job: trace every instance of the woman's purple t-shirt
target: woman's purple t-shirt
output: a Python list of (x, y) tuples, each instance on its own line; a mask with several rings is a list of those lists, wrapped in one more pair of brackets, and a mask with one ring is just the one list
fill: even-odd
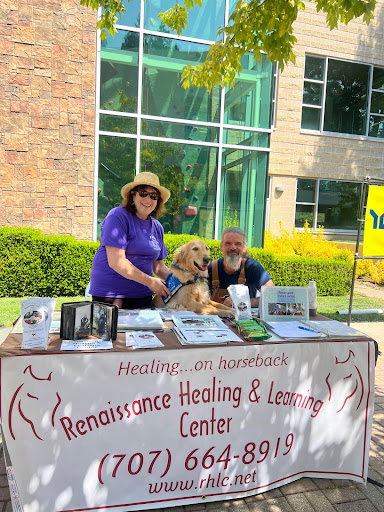
[(122, 205), (111, 210), (103, 222), (101, 230), (100, 246), (93, 260), (90, 280), (91, 284), (90, 291), (92, 295), (103, 297), (130, 298), (138, 298), (150, 296), (153, 292), (147, 287), (139, 283), (125, 278), (113, 270), (108, 264), (105, 246), (109, 246), (123, 249), (128, 260), (136, 267), (148, 275), (153, 275), (153, 265), (155, 261), (162, 260), (168, 255), (164, 243), (164, 233), (163, 228), (159, 222), (151, 217), (145, 221), (127, 211)]

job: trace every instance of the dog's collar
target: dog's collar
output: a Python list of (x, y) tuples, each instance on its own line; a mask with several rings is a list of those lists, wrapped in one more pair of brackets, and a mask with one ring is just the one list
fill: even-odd
[[(184, 283), (183, 284), (183, 285), (192, 284), (199, 280), (206, 280), (209, 278), (204, 276), (199, 276), (195, 275), (193, 280), (190, 280)], [(176, 263), (172, 262), (172, 267), (173, 267), (184, 272), (191, 272), (187, 270), (182, 268), (178, 265)]]

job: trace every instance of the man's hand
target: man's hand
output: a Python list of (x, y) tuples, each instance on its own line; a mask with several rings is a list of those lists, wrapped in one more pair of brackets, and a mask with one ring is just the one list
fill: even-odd
[(226, 298), (223, 303), (224, 305), (229, 307), (233, 307), (233, 302), (231, 297), (230, 296), (226, 297)]

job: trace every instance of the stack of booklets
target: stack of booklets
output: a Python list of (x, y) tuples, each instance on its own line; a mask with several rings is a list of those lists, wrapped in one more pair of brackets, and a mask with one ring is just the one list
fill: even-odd
[(118, 310), (118, 322), (117, 327), (118, 331), (127, 331), (134, 330), (147, 331), (160, 332), (164, 330), (164, 325), (160, 314), (158, 311), (149, 309), (136, 309), (132, 310)]
[(172, 317), (172, 320), (175, 325), (172, 329), (182, 345), (199, 344), (224, 344), (228, 342), (242, 342), (244, 341), (225, 325), (219, 317), (215, 315), (179, 315)]

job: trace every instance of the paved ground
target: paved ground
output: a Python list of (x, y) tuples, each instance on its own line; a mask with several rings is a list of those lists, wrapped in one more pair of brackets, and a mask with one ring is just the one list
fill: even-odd
[[(375, 378), (375, 409), (373, 421), (368, 478), (368, 482), (366, 486), (347, 480), (313, 479), (305, 478), (256, 496), (238, 500), (232, 500), (165, 509), (166, 512), (193, 512), (204, 510), (211, 512), (330, 512), (384, 512), (384, 342), (384, 323), (351, 324), (352, 326), (365, 332), (378, 341), (379, 347), (382, 355), (378, 357)], [(0, 447), (0, 512), (12, 512), (2, 449)], [(9, 332), (4, 329), (0, 329), (0, 342)], [(384, 299), (384, 292), (381, 288), (382, 295)]]

